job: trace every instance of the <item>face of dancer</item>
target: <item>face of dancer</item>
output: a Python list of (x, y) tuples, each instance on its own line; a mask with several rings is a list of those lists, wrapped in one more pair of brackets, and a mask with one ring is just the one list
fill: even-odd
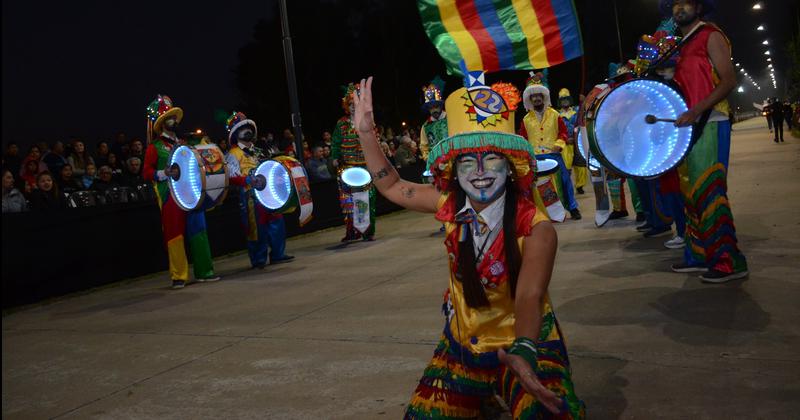
[(432, 105), (429, 109), (430, 114), (433, 118), (434, 120), (438, 120), (440, 117), (442, 113), (442, 109), (441, 105)]
[(166, 131), (174, 134), (178, 130), (179, 124), (176, 117), (171, 117), (165, 121), (164, 124), (164, 131)]
[(249, 127), (244, 127), (237, 131), (237, 140), (247, 146), (251, 146), (255, 135), (254, 131)]
[(673, 18), (678, 26), (686, 26), (695, 22), (700, 17), (700, 13), (702, 6), (698, 4), (696, 0), (675, 0), (673, 3)]
[(456, 164), (457, 176), (459, 184), (471, 200), (483, 204), (491, 203), (501, 195), (504, 190), (509, 170), (507, 159), (503, 156), (492, 152), (486, 152), (478, 154), (472, 153), (463, 155), (458, 158)]
[(544, 107), (544, 98), (543, 94), (540, 93), (536, 93), (531, 95), (531, 102), (536, 110), (541, 111)]
[(570, 107), (571, 103), (571, 101), (569, 98), (565, 98), (560, 100), (560, 107), (561, 105), (562, 109), (566, 109)]

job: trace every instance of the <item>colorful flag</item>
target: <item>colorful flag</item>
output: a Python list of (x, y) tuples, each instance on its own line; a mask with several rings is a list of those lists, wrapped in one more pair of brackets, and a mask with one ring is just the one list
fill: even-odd
[(418, 0), (418, 6), (425, 31), (445, 61), (450, 74), (463, 74), (458, 64), (463, 60), (467, 69), (490, 72), (502, 70), (529, 70), (546, 68), (583, 55), (583, 48), (577, 14), (572, 0)]

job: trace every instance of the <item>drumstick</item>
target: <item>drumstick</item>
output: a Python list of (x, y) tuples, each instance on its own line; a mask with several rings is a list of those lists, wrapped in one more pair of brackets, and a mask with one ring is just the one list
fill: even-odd
[(677, 121), (674, 119), (668, 119), (658, 118), (651, 114), (645, 115), (645, 119), (646, 123), (650, 124), (654, 124), (657, 122), (669, 122), (674, 123)]

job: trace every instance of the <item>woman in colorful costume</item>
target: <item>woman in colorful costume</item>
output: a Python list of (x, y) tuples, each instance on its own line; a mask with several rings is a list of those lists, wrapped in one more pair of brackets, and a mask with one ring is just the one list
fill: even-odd
[(575, 193), (571, 178), (570, 170), (572, 163), (572, 156), (566, 146), (568, 137), (566, 126), (559, 113), (551, 105), (549, 88), (545, 84), (544, 75), (540, 73), (535, 73), (528, 79), (523, 95), (523, 102), (527, 111), (520, 129), (520, 135), (528, 139), (533, 147), (538, 158), (545, 158), (552, 159), (558, 162), (560, 174), (559, 190), (558, 194), (564, 208), (569, 212), (572, 219), (578, 220), (582, 217), (575, 197)]
[[(450, 288), (445, 301), (446, 322), (443, 335), (406, 411), (406, 419), (454, 418), (475, 418), (481, 415), (481, 407), (497, 407), (498, 396), (507, 404), (514, 418), (527, 419), (546, 417), (584, 418), (584, 406), (574, 393), (566, 349), (547, 292), (557, 246), (556, 231), (531, 200), (531, 188), (535, 172), (533, 149), (525, 139), (514, 134), (514, 116), (500, 95), (483, 84), (483, 72), (469, 72), (467, 87), (456, 90), (446, 101), (449, 137), (430, 151), (431, 169), (435, 177), (435, 186), (403, 181), (381, 152), (375, 137), (372, 110), (372, 79), (362, 80), (360, 98), (354, 96), (356, 125), (374, 183), (388, 199), (409, 209), (432, 213), (447, 226), (445, 244), (449, 254)], [(491, 101), (472, 100), (492, 95)]]
[(332, 138), (331, 156), (337, 169), (340, 195), (340, 204), (344, 217), (346, 232), (342, 242), (354, 241), (360, 239), (367, 241), (374, 240), (376, 216), (376, 192), (373, 186), (369, 191), (369, 200), (370, 222), (369, 226), (363, 234), (355, 228), (353, 217), (353, 198), (344, 185), (341, 175), (344, 170), (351, 167), (367, 167), (362, 147), (359, 143), (358, 136), (353, 124), (353, 109), (352, 95), (359, 87), (351, 82), (345, 89), (345, 94), (342, 100), (342, 105), (346, 115), (337, 122)]
[(420, 131), (420, 149), (423, 160), (427, 162), (429, 151), (440, 141), (447, 137), (447, 126), (446, 113), (443, 107), (444, 105), (442, 93), (444, 86), (444, 82), (437, 77), (426, 86), (422, 88), (424, 102), (422, 107), (429, 115), (426, 121), (423, 125)]
[(148, 134), (148, 144), (143, 165), (142, 176), (144, 180), (153, 182), (154, 189), (161, 212), (162, 228), (169, 259), (169, 268), (173, 289), (183, 288), (189, 280), (188, 269), (188, 262), (185, 250), (184, 237), (188, 237), (192, 258), (195, 279), (200, 282), (207, 282), (219, 280), (214, 272), (204, 213), (203, 209), (189, 212), (182, 210), (171, 196), (168, 181), (171, 171), (167, 166), (171, 152), (180, 145), (176, 132), (183, 115), (182, 109), (173, 106), (171, 99), (165, 95), (158, 95), (157, 99), (150, 103), (147, 108)]
[(257, 137), (257, 127), (255, 122), (249, 119), (242, 112), (233, 112), (226, 122), (226, 129), (231, 147), (226, 157), (230, 178), (230, 183), (238, 187), (240, 218), (240, 223), (247, 239), (248, 254), (253, 268), (265, 268), (269, 251), (269, 264), (277, 264), (291, 261), (294, 257), (285, 254), (286, 232), (283, 214), (270, 212), (256, 200), (253, 189), (258, 183), (258, 179), (250, 176), (251, 171), (256, 169), (260, 163), (268, 158), (261, 149), (255, 147), (254, 142)]

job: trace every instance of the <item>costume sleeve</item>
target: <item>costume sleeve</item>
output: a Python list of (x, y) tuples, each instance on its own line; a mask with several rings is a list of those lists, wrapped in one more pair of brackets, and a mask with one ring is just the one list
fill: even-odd
[(246, 176), (241, 173), (241, 168), (239, 160), (232, 153), (228, 152), (225, 157), (228, 168), (229, 174), (229, 183), (234, 185), (243, 187), (247, 185), (246, 180)]
[(521, 124), (519, 129), (518, 132), (519, 135), (526, 139), (528, 139), (528, 135), (525, 123), (524, 124), (524, 120), (522, 124)]
[(420, 146), (421, 155), (424, 161), (427, 161), (430, 148), (426, 133), (425, 133), (424, 124), (420, 131), (420, 137), (419, 135), (420, 142)]
[(555, 145), (561, 147), (563, 150), (566, 146), (566, 143), (568, 138), (566, 125), (561, 117), (559, 115), (558, 122), (558, 136), (556, 142), (555, 140)]
[(154, 144), (151, 143), (147, 148), (145, 154), (145, 158), (143, 163), (142, 172), (142, 176), (145, 181), (153, 181), (155, 176), (157, 169), (158, 154)]
[(331, 158), (335, 160), (341, 157), (342, 130), (342, 122), (338, 121), (332, 135), (331, 154)]

